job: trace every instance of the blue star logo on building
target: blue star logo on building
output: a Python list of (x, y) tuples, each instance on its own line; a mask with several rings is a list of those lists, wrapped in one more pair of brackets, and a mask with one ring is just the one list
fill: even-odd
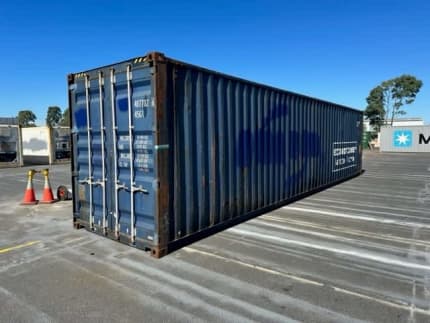
[(403, 148), (412, 146), (412, 131), (408, 130), (395, 130), (393, 136), (393, 143), (394, 147), (401, 147)]

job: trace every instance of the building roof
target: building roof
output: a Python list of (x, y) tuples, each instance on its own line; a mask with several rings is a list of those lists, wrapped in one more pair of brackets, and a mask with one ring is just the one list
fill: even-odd
[(394, 122), (402, 122), (419, 121), (423, 121), (423, 118), (419, 117), (412, 117), (410, 118), (396, 118), (395, 117)]
[[(413, 122), (411, 121), (418, 122), (422, 122), (424, 121), (423, 118), (419, 117), (411, 117), (409, 118), (396, 118), (392, 121), (397, 122)], [(391, 122), (391, 119), (387, 119), (386, 122)], [(364, 121), (369, 121), (368, 118), (365, 118)]]
[(0, 117), (0, 125), (18, 125), (18, 118), (14, 117)]

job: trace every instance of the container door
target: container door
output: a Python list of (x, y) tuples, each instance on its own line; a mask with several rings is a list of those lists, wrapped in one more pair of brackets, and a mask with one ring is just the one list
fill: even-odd
[(153, 244), (154, 236), (155, 191), (157, 187), (155, 176), (154, 147), (154, 107), (151, 68), (147, 67), (132, 70), (130, 64), (125, 71), (117, 72), (111, 71), (111, 99), (113, 127), (112, 137), (114, 149), (113, 171), (111, 175), (115, 186), (113, 194), (111, 229), (116, 232), (118, 238), (134, 243)]
[(107, 228), (107, 214), (108, 210), (106, 200), (106, 164), (105, 127), (103, 99), (105, 95), (103, 80), (101, 73), (98, 78), (90, 80), (88, 76), (82, 77), (76, 81), (75, 102), (73, 125), (75, 134), (76, 152), (75, 161), (78, 175), (77, 176), (79, 196), (79, 201), (76, 205), (80, 220), (88, 223), (88, 229), (105, 233)]

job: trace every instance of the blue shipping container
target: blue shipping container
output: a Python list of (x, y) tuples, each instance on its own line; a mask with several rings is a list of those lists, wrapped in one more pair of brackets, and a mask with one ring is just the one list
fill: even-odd
[(361, 173), (362, 112), (332, 103), (240, 79), (167, 58), (162, 53), (151, 53), (146, 56), (76, 74), (69, 74), (69, 102), (72, 124), (72, 169), (74, 225), (118, 240), (148, 251), (155, 257), (160, 257), (187, 244), (357, 175)]

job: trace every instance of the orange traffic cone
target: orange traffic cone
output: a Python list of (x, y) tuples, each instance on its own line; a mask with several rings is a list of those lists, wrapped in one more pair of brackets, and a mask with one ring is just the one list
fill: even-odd
[(38, 172), (37, 171), (32, 169), (28, 171), (28, 178), (27, 187), (25, 191), (23, 200), (21, 203), (21, 205), (33, 205), (38, 203), (38, 201), (36, 199), (35, 192), (33, 186), (33, 182), (32, 182), (34, 174)]
[(47, 169), (45, 169), (40, 172), (44, 175), (45, 179), (43, 195), (41, 201), (40, 199), (40, 203), (45, 203), (45, 204), (49, 203), (53, 203), (57, 201), (54, 198), (52, 190), (50, 184), (48, 176), (49, 176), (49, 170)]

